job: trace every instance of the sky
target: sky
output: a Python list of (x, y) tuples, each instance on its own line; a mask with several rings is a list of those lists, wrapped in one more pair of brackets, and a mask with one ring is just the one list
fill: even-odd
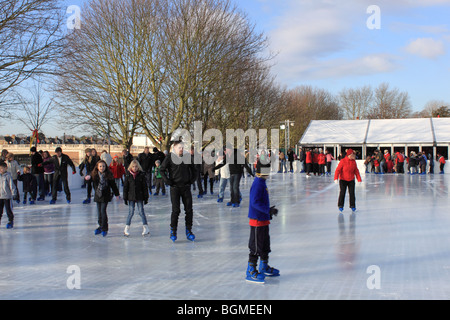
[[(345, 88), (354, 88), (369, 85), (374, 88), (385, 81), (393, 88), (408, 92), (414, 111), (420, 111), (431, 100), (450, 101), (449, 93), (450, 83), (450, 0), (345, 0), (341, 1), (321, 0), (241, 0), (234, 3), (244, 11), (257, 30), (266, 34), (269, 41), (269, 50), (276, 54), (272, 71), (279, 83), (289, 88), (293, 88), (300, 85), (309, 85), (330, 91), (333, 95)], [(66, 8), (72, 5), (82, 6), (83, 0), (63, 0)], [(48, 135), (59, 135), (48, 126), (42, 130)], [(1, 134), (9, 133), (10, 129), (3, 126), (0, 130)]]

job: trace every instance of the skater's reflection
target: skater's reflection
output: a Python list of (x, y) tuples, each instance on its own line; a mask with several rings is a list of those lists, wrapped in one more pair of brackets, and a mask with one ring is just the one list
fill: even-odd
[(359, 249), (359, 245), (356, 240), (355, 234), (356, 224), (356, 214), (352, 213), (350, 216), (349, 230), (346, 230), (344, 215), (340, 213), (338, 218), (339, 234), (339, 239), (337, 247), (337, 254), (338, 260), (343, 269), (350, 270), (354, 267), (357, 254)]

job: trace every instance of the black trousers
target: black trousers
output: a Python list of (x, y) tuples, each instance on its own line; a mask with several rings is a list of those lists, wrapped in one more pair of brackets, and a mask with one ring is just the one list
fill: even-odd
[(270, 251), (271, 253), (270, 244), (269, 225), (265, 226), (258, 227), (250, 226), (249, 249), (250, 250), (249, 257), (249, 262), (256, 264), (259, 256), (263, 260), (267, 261)]
[(230, 183), (231, 199), (231, 203), (238, 204), (240, 203), (240, 190), (239, 185), (240, 187), (241, 174), (231, 174), (230, 177)]
[(355, 208), (355, 200), (356, 202), (355, 193), (355, 182), (354, 180), (350, 181), (340, 180), (339, 182), (340, 188), (340, 192), (338, 202), (338, 206), (339, 208), (343, 208), (344, 206), (346, 191), (348, 187), (348, 189), (350, 200), (350, 208)]
[(192, 199), (191, 186), (187, 185), (188, 186), (180, 187), (174, 186), (170, 188), (170, 194), (172, 206), (171, 223), (170, 227), (174, 230), (177, 230), (178, 224), (179, 216), (181, 212), (180, 205), (180, 198), (183, 203), (185, 212), (185, 225), (187, 229), (191, 230), (193, 223), (193, 203)]
[(59, 173), (55, 173), (53, 179), (52, 198), (52, 200), (57, 200), (58, 185), (61, 180), (63, 185), (63, 186), (65, 194), (66, 194), (66, 200), (71, 200), (71, 195), (68, 183), (68, 177), (66, 173), (66, 175), (62, 175)]
[(106, 202), (97, 202), (98, 223), (99, 226), (102, 231), (108, 231), (108, 224), (107, 207), (108, 203)]
[(14, 217), (12, 208), (12, 204), (11, 199), (0, 199), (0, 219), (2, 218), (3, 214), (3, 208), (5, 207), (9, 222), (13, 222), (14, 221)]

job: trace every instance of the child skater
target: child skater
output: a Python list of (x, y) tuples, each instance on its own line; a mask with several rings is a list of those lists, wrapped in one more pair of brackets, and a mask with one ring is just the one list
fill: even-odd
[(346, 155), (339, 163), (335, 173), (334, 179), (335, 183), (339, 183), (340, 187), (340, 192), (338, 202), (339, 211), (342, 212), (344, 205), (346, 191), (347, 187), (349, 191), (350, 203), (350, 207), (353, 212), (357, 211), (356, 210), (355, 201), (355, 175), (359, 183), (362, 182), (361, 178), (355, 159), (355, 154), (352, 149), (348, 149)]
[(113, 158), (113, 160), (109, 166), (110, 169), (113, 174), (115, 181), (116, 185), (118, 188), (119, 189), (123, 175), (125, 174), (125, 169), (123, 165), (119, 161), (119, 159), (117, 155), (116, 154)]
[(98, 218), (98, 223), (99, 227), (95, 231), (95, 235), (99, 235), (101, 233), (104, 238), (108, 232), (108, 226), (107, 207), (108, 203), (112, 200), (111, 189), (118, 200), (119, 196), (119, 191), (115, 183), (113, 175), (109, 169), (105, 161), (101, 160), (96, 163), (96, 164), (90, 175), (88, 175), (84, 178), (87, 180), (92, 180), (94, 192), (94, 200), (97, 204)]
[(124, 231), (124, 235), (128, 237), (132, 218), (133, 217), (136, 205), (143, 224), (143, 230), (142, 235), (144, 236), (149, 234), (149, 230), (144, 210), (144, 205), (148, 203), (149, 195), (145, 172), (143, 172), (142, 168), (137, 160), (133, 160), (130, 164), (129, 168), (124, 180), (123, 195), (124, 203), (129, 206), (129, 212)]
[(29, 193), (30, 195), (30, 205), (34, 205), (36, 200), (38, 184), (37, 179), (35, 175), (31, 174), (31, 169), (28, 167), (24, 167), (23, 172), (23, 174), (19, 175), (18, 176), (18, 180), (23, 182), (23, 204), (27, 204), (27, 199)]
[[(249, 215), (248, 213), (250, 227), (249, 248), (250, 251), (249, 256), (248, 266), (246, 274), (246, 280), (250, 282), (264, 283), (265, 276), (280, 276), (280, 271), (267, 265), (270, 251), (271, 253), (270, 244), (269, 225), (273, 215), (278, 215), (278, 210), (274, 207), (270, 207), (269, 197), (266, 180), (270, 173), (270, 164), (263, 164), (258, 160), (256, 172), (256, 176), (251, 187), (250, 192)], [(258, 256), (260, 259), (259, 271), (257, 268)]]
[(7, 164), (4, 162), (0, 162), (0, 220), (3, 215), (3, 208), (6, 208), (7, 215), (9, 220), (6, 226), (7, 229), (13, 229), (14, 216), (12, 208), (12, 199), (17, 196), (17, 189), (13, 181), (11, 174), (7, 170)]
[(156, 187), (156, 192), (155, 190), (154, 196), (158, 196), (160, 189), (163, 196), (164, 196), (166, 192), (165, 186), (160, 170), (161, 161), (160, 160), (156, 160), (155, 162), (155, 166), (152, 171), (154, 176), (154, 178), (153, 180)]

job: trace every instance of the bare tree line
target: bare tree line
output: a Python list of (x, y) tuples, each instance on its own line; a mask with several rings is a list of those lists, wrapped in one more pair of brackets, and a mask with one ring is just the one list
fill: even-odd
[[(375, 88), (368, 86), (342, 89), (337, 95), (326, 90), (305, 85), (289, 89), (278, 84), (271, 72), (272, 53), (268, 53), (268, 40), (264, 34), (257, 31), (244, 12), (227, 0), (91, 0), (83, 7), (82, 28), (63, 33), (64, 18), (57, 0), (0, 0), (0, 105), (14, 105), (26, 111), (20, 120), (39, 130), (56, 108), (65, 130), (75, 128), (97, 133), (129, 148), (135, 135), (144, 133), (154, 144), (166, 149), (179, 128), (193, 131), (193, 122), (202, 121), (204, 131), (212, 127), (224, 131), (229, 128), (242, 129), (266, 129), (279, 128), (279, 123), (287, 119), (295, 122), (295, 127), (291, 128), (291, 141), (298, 141), (311, 120), (407, 118), (412, 117), (450, 116), (448, 105), (442, 101), (431, 101), (421, 112), (413, 113), (409, 94), (384, 83)], [(36, 84), (36, 98), (32, 102), (14, 91), (29, 79), (38, 79), (49, 74), (55, 79), (52, 88), (55, 98), (43, 101), (41, 84)]]

